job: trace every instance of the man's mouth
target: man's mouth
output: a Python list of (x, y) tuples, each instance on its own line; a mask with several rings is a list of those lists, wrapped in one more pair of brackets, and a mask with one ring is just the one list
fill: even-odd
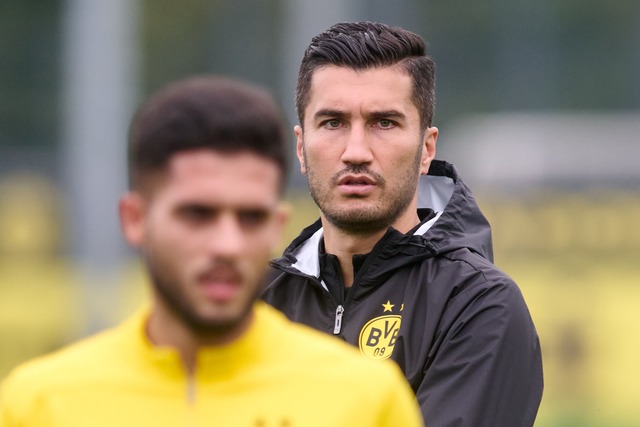
[(223, 268), (225, 269), (217, 269), (203, 274), (199, 276), (198, 282), (203, 292), (208, 299), (220, 302), (224, 302), (229, 301), (235, 298), (241, 286), (241, 278), (239, 274), (232, 269)]
[(338, 181), (338, 185), (349, 185), (358, 186), (371, 185), (375, 185), (375, 181), (367, 176), (359, 176), (347, 175)]
[(377, 184), (375, 180), (365, 175), (347, 175), (338, 180), (337, 186), (340, 192), (347, 197), (366, 197), (376, 188)]

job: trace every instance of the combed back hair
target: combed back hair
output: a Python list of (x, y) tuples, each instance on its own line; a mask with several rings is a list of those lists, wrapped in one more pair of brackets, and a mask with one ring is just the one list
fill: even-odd
[(149, 178), (165, 171), (172, 155), (189, 150), (208, 149), (222, 153), (250, 152), (273, 161), (281, 172), (281, 191), (284, 190), (288, 168), (288, 143), (283, 115), (270, 93), (258, 86), (244, 82), (216, 76), (198, 76), (176, 82), (159, 91), (143, 104), (134, 116), (129, 131), (128, 160), (130, 188), (141, 190)]
[(416, 34), (401, 28), (378, 23), (364, 21), (339, 23), (313, 38), (304, 54), (299, 71), (296, 92), (296, 108), (300, 125), (304, 126), (304, 113), (310, 98), (310, 91), (313, 74), (316, 70), (330, 65), (350, 68), (356, 70), (362, 70), (396, 65), (410, 76), (413, 82), (412, 99), (420, 114), (421, 126), (423, 130), (431, 126), (435, 108), (435, 63), (427, 54), (424, 40)]

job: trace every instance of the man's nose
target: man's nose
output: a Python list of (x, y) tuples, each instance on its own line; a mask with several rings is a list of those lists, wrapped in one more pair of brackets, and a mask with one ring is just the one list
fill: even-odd
[(241, 254), (244, 250), (245, 238), (245, 234), (236, 216), (229, 213), (220, 215), (207, 232), (207, 241), (206, 245), (209, 253), (215, 256), (226, 257), (235, 257)]
[(344, 149), (341, 159), (344, 163), (353, 164), (365, 164), (370, 163), (373, 159), (373, 154), (371, 150), (370, 142), (365, 127), (362, 125), (354, 125), (350, 127), (350, 131), (346, 137)]

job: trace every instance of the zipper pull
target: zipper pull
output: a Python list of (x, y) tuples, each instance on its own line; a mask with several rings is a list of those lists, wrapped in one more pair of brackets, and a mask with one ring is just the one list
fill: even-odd
[(186, 395), (187, 401), (190, 405), (191, 404), (195, 403), (196, 399), (196, 382), (195, 377), (191, 376), (189, 376), (187, 380)]
[(335, 316), (334, 331), (333, 330), (334, 335), (336, 335), (340, 333), (342, 324), (342, 318), (344, 311), (344, 309), (342, 305), (338, 305)]

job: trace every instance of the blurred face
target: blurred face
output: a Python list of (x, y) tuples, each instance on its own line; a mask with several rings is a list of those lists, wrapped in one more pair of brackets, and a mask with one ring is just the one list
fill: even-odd
[(280, 173), (275, 163), (251, 153), (221, 154), (208, 149), (178, 153), (170, 161), (167, 172), (158, 178), (147, 195), (129, 194), (121, 203), (121, 217), (126, 237), (131, 244), (139, 248), (151, 276), (155, 303), (153, 315), (179, 322), (196, 334), (221, 337), (233, 334), (244, 327), (250, 319), (251, 307), (257, 297), (261, 280), (274, 249), (279, 244), (284, 218), (279, 196)]
[(385, 67), (358, 71), (345, 67), (329, 66), (315, 71), (312, 79), (309, 103), (305, 110), (304, 129), (296, 127), (297, 151), (302, 173), (307, 176), (311, 195), (329, 224), (351, 234), (367, 234), (385, 229), (393, 225), (400, 229), (411, 227), (416, 223), (417, 185), (420, 173), (426, 173), (435, 154), (435, 147), (438, 130), (434, 127), (421, 131), (419, 113), (412, 100), (412, 79), (397, 67)]

